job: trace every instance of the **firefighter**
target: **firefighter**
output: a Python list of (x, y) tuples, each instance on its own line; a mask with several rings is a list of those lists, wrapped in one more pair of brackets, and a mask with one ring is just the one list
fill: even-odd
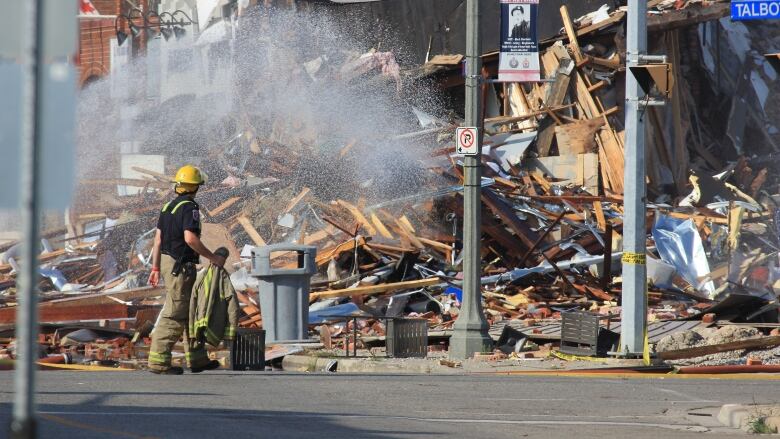
[(196, 266), (201, 256), (220, 267), (224, 265), (225, 258), (212, 253), (200, 240), (201, 227), (200, 222), (199, 207), (194, 198), (200, 186), (206, 182), (199, 168), (186, 164), (178, 170), (175, 177), (175, 190), (177, 197), (163, 206), (158, 220), (152, 255), (152, 268), (148, 283), (156, 287), (162, 274), (167, 292), (166, 300), (153, 332), (148, 362), (149, 371), (157, 374), (178, 375), (184, 373), (181, 367), (171, 366), (171, 351), (176, 342), (184, 335), (185, 358), (192, 373), (219, 368), (219, 361), (209, 360), (205, 348), (190, 348), (187, 332), (191, 292), (196, 278)]

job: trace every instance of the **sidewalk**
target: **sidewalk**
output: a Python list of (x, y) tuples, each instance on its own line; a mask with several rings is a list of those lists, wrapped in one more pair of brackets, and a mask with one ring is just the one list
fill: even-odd
[(637, 367), (642, 365), (642, 360), (633, 360), (606, 358), (593, 361), (566, 361), (555, 358), (532, 358), (524, 359), (512, 358), (495, 361), (469, 359), (460, 361), (449, 360), (445, 354), (432, 355), (425, 359), (409, 358), (390, 358), (382, 356), (370, 356), (366, 350), (357, 357), (304, 353), (285, 356), (281, 364), (285, 371), (312, 372), (364, 373), (375, 374), (439, 374), (452, 375), (476, 373), (509, 373), (570, 372), (585, 369), (604, 369)]
[(717, 416), (718, 421), (729, 427), (741, 429), (751, 433), (772, 433), (777, 434), (780, 430), (780, 405), (756, 405), (726, 404), (720, 410)]

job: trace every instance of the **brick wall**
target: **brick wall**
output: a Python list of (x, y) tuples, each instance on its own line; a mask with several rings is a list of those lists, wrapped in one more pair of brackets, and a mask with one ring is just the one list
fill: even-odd
[[(115, 38), (114, 19), (110, 18), (79, 18), (79, 61), (78, 65), (79, 71), (79, 85), (83, 86), (88, 81), (101, 78), (109, 74), (110, 70), (110, 39)], [(96, 1), (93, 1), (99, 12), (103, 14)], [(113, 3), (113, 0), (104, 0), (99, 3)]]
[(101, 15), (118, 15), (120, 11), (122, 0), (92, 0), (93, 5)]

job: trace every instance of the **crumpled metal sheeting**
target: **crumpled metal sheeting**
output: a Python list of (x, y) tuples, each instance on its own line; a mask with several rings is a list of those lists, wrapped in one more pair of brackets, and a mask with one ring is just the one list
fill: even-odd
[(713, 298), (715, 288), (712, 281), (700, 282), (700, 278), (710, 273), (709, 264), (699, 232), (692, 219), (682, 220), (659, 214), (653, 227), (652, 234), (657, 250), (663, 261), (673, 265), (684, 279), (709, 298)]

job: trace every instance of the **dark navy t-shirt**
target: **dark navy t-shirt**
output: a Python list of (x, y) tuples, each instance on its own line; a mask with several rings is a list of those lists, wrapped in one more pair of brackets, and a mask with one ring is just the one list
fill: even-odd
[(162, 233), (162, 241), (161, 252), (183, 262), (199, 263), (199, 255), (187, 245), (184, 239), (184, 233), (187, 229), (199, 236), (201, 232), (199, 206), (189, 195), (181, 195), (172, 201), (165, 205), (159, 216), (157, 227)]

